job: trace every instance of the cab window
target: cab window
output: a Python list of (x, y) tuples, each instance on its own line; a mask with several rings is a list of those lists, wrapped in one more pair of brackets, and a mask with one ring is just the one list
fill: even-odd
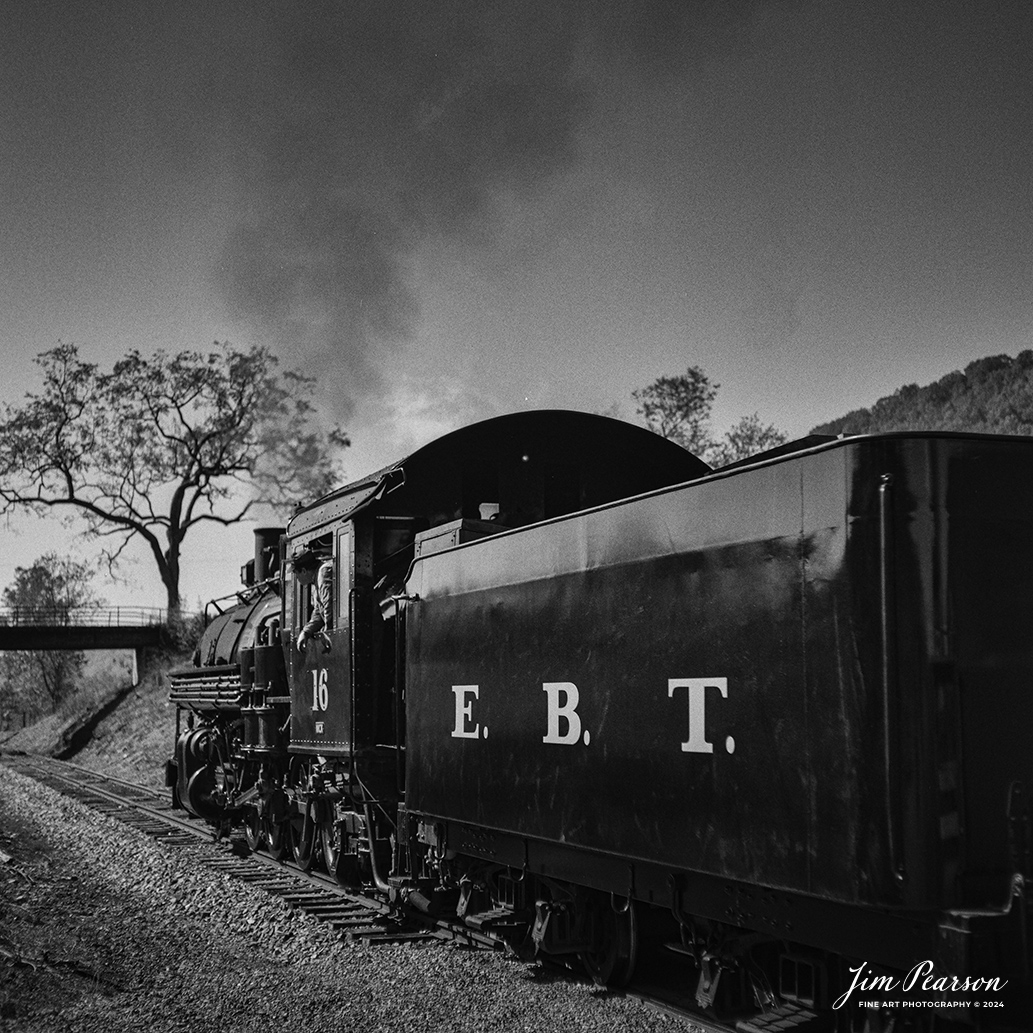
[(348, 628), (350, 594), (352, 586), (352, 529), (350, 525), (338, 531), (336, 538), (335, 558), (336, 562), (335, 579), (333, 591), (333, 607), (335, 614), (334, 625), (342, 629)]

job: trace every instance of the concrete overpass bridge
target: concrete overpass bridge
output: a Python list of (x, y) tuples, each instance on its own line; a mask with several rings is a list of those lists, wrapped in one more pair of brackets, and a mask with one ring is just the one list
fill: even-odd
[(137, 651), (162, 644), (166, 639), (167, 612), (162, 608), (117, 607), (94, 607), (50, 609), (35, 607), (0, 607), (0, 651), (133, 649)]

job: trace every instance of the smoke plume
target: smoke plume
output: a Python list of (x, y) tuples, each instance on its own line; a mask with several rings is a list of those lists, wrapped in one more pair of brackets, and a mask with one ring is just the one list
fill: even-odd
[(405, 339), (413, 329), (419, 310), (406, 276), (406, 258), (427, 234), (469, 234), (490, 217), (492, 195), (500, 188), (524, 192), (572, 161), (583, 98), (575, 72), (576, 19), (560, 5), (486, 5), (471, 1), (447, 6), (412, 2), (281, 5), (248, 28), (242, 55), (231, 58), (211, 86), (220, 101), (248, 202), (228, 240), (220, 267), (222, 286), (234, 312), (288, 352), (303, 354), (309, 368), (333, 376), (337, 405), (375, 388), (377, 349)]
[(410, 336), (418, 319), (418, 304), (406, 272), (407, 258), (430, 235), (490, 238), (493, 199), (502, 192), (526, 197), (576, 160), (579, 128), (590, 106), (592, 79), (612, 74), (621, 56), (637, 67), (664, 67), (734, 41), (753, 0), (689, 3), (589, 4), (584, 0), (506, 0), (493, 4), (470, 0), (431, 5), (420, 0), (269, 5), (245, 26), (236, 25), (218, 74), (207, 84), (246, 200), (219, 264), (222, 289), (235, 315), (328, 380), (338, 412), (346, 416), (350, 402), (377, 388), (378, 354)]

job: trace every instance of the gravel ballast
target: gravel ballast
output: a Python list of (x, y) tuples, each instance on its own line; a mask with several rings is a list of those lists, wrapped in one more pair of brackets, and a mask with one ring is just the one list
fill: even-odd
[(0, 851), (11, 859), (0, 865), (0, 1030), (37, 1031), (252, 1031), (274, 1029), (307, 1031), (442, 1030), (598, 1031), (686, 1033), (693, 1025), (589, 984), (555, 978), (540, 967), (494, 953), (441, 944), (378, 946), (341, 942), (332, 931), (259, 890), (204, 868), (198, 851), (159, 846), (133, 830), (0, 765)]

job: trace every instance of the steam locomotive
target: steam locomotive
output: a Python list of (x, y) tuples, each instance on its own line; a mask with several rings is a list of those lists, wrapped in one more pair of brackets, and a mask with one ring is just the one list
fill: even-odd
[[(167, 776), (176, 801), (196, 815), (306, 869), (320, 862), (344, 884), (373, 886), (402, 907), (452, 914), (473, 929), (498, 932), (519, 948), (579, 961), (597, 982), (620, 986), (632, 976), (641, 943), (658, 939), (686, 960), (699, 1006), (732, 1017), (743, 1030), (806, 1028), (879, 1029), (906, 1012), (985, 1025), (999, 1003), (1018, 1015), (1032, 979), (1028, 949), (1033, 705), (1033, 439), (933, 432), (805, 440), (716, 471), (674, 444), (623, 422), (568, 411), (516, 413), (464, 428), (295, 512), (285, 532), (259, 531), (245, 590), (207, 628), (191, 666), (170, 673), (178, 732)], [(322, 633), (297, 644), (316, 600), (300, 558), (319, 553), (332, 580)]]

